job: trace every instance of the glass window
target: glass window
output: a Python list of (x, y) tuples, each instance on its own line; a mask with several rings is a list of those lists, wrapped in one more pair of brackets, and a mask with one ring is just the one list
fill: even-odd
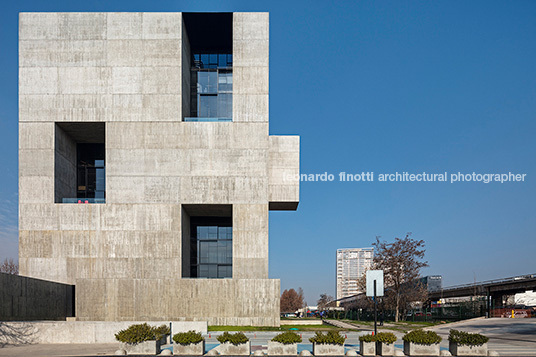
[(213, 225), (199, 225), (194, 228), (192, 238), (192, 242), (197, 249), (194, 248), (191, 252), (191, 259), (192, 265), (191, 270), (196, 272), (198, 278), (232, 278), (232, 227)]
[(217, 113), (218, 107), (218, 97), (214, 95), (201, 95), (198, 102), (199, 108), (198, 112), (200, 117), (205, 118), (209, 118), (218, 117)]

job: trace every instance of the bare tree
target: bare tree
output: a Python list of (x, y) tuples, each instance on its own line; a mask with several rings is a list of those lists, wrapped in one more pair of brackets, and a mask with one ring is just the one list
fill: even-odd
[(16, 264), (13, 259), (14, 258), (5, 258), (4, 262), (0, 265), (0, 272), (11, 274), (18, 275), (19, 271), (19, 267), (17, 262)]
[(294, 289), (286, 290), (282, 293), (280, 300), (280, 312), (294, 312), (299, 309), (305, 306), (303, 291), (300, 286), (297, 293)]
[(374, 245), (374, 252), (373, 269), (384, 270), (384, 283), (387, 288), (384, 299), (385, 305), (392, 307), (395, 312), (395, 321), (398, 322), (402, 312), (406, 310), (409, 304), (416, 301), (422, 301), (426, 299), (426, 290), (420, 282), (420, 272), (421, 268), (429, 266), (427, 262), (422, 260), (424, 257), (425, 251), (424, 247), (425, 243), (423, 240), (415, 240), (410, 237), (411, 233), (407, 233), (404, 239), (396, 238), (394, 243), (389, 243), (382, 241), (377, 236)]
[(333, 296), (329, 295), (326, 294), (328, 293), (324, 293), (319, 295), (321, 296), (317, 302), (317, 304), (318, 310), (322, 311), (334, 304), (333, 301), (334, 300)]

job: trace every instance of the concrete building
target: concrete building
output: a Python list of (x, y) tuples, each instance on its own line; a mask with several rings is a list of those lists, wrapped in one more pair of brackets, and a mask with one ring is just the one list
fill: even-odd
[(337, 249), (337, 270), (336, 293), (336, 299), (339, 299), (355, 295), (361, 292), (358, 281), (362, 278), (366, 271), (371, 268), (373, 259), (373, 248), (352, 248), (348, 249)]
[(269, 136), (269, 17), (267, 13), (20, 13), (19, 26), (19, 249), (20, 273), (25, 276), (75, 285), (75, 316), (80, 320), (137, 321), (141, 320), (206, 321), (210, 324), (252, 325), (279, 325), (280, 280), (268, 278), (268, 218), (270, 210), (296, 210), (299, 199), (299, 136)]

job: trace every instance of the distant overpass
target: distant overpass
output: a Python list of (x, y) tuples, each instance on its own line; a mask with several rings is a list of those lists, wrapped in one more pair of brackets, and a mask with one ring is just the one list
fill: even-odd
[(481, 296), (512, 295), (516, 293), (521, 293), (527, 290), (536, 290), (536, 274), (531, 274), (506, 278), (453, 286), (429, 293), (429, 300), (438, 300), (442, 298), (446, 298), (470, 296)]
[(433, 301), (443, 298), (447, 298), (471, 296), (486, 296), (486, 304), (487, 316), (491, 316), (491, 311), (493, 307), (502, 306), (503, 296), (513, 295), (517, 293), (522, 293), (528, 290), (536, 290), (536, 274), (529, 274), (520, 276), (486, 281), (448, 287), (435, 292), (429, 292), (429, 300)]

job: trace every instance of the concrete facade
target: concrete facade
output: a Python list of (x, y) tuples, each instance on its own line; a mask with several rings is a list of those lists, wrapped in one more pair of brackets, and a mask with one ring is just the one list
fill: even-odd
[[(267, 13), (234, 13), (232, 19), (233, 83), (232, 122), (184, 122), (189, 100), (190, 45), (181, 13), (21, 13), (19, 20), (19, 257), (21, 275), (76, 285), (76, 317), (81, 320), (206, 320), (210, 324), (279, 325), (279, 280), (268, 279), (268, 213), (270, 209), (296, 210), (299, 198), (299, 136), (269, 136), (268, 85), (269, 69), (269, 18)], [(188, 264), (189, 208), (202, 205), (227, 205), (232, 211), (232, 279), (188, 279)], [(76, 132), (72, 124), (79, 128), (91, 128), (96, 136), (104, 135), (106, 170), (106, 204), (61, 204), (61, 197), (76, 195), (73, 142), (85, 142), (86, 129)]]

